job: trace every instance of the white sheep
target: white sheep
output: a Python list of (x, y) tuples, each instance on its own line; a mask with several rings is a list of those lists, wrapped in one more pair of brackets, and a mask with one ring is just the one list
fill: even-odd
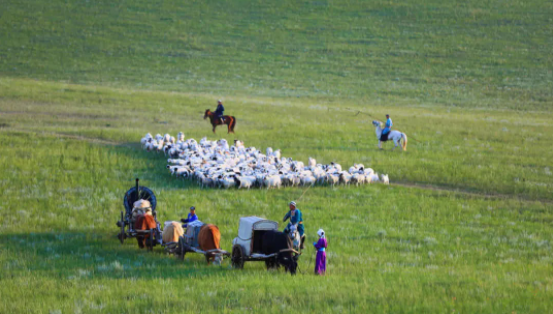
[(316, 160), (313, 158), (309, 157), (308, 160), (308, 166), (312, 171), (315, 168), (316, 164)]
[(326, 179), (328, 183), (332, 186), (333, 186), (339, 183), (340, 178), (339, 176), (334, 174), (328, 173)]
[(352, 175), (348, 173), (343, 171), (340, 175), (339, 180), (340, 178), (340, 183), (347, 185), (350, 183), (352, 176)]
[(141, 140), (141, 144), (146, 151), (162, 151), (169, 156), (167, 160), (167, 167), (172, 175), (184, 178), (190, 178), (203, 187), (245, 188), (260, 187), (301, 186), (306, 186), (328, 184), (333, 186), (339, 183), (346, 184), (354, 183), (359, 186), (364, 183), (381, 182), (389, 185), (388, 175), (378, 175), (372, 168), (367, 168), (362, 164), (355, 164), (347, 171), (343, 171), (341, 165), (334, 162), (327, 164), (317, 164), (316, 160), (310, 157), (306, 168), (303, 162), (281, 156), (281, 151), (268, 147), (265, 154), (254, 147), (246, 148), (243, 142), (236, 140), (231, 148), (225, 138), (213, 142), (204, 137), (198, 142), (193, 139), (184, 140), (184, 133), (180, 132), (176, 139), (168, 134), (152, 136), (148, 133)]
[(282, 184), (282, 182), (280, 176), (276, 175), (272, 175), (270, 176), (265, 176), (265, 178), (263, 180), (263, 185), (267, 187), (267, 189), (271, 188), (280, 188)]
[(256, 181), (256, 178), (253, 176), (236, 176), (235, 178), (237, 179), (239, 183), (238, 186), (239, 190), (241, 188), (247, 188), (248, 190), (252, 187), (253, 187)]
[(315, 177), (311, 175), (304, 175), (300, 177), (301, 185), (304, 186), (313, 186), (316, 182), (317, 181)]
[(365, 183), (365, 176), (362, 171), (358, 171), (361, 173), (354, 173), (351, 177), (351, 183), (354, 183), (357, 187), (360, 183), (361, 184)]

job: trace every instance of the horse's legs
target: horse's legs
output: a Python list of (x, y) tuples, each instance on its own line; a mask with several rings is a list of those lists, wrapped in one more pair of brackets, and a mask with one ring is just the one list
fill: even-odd
[(213, 125), (213, 130), (212, 128), (213, 133), (217, 133), (215, 132), (216, 126), (217, 125)]
[(382, 143), (379, 139), (378, 148), (381, 149), (382, 149)]

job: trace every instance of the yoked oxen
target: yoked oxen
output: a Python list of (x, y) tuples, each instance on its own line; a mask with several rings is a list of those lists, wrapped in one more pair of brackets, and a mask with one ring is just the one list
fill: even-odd
[(264, 232), (262, 239), (262, 254), (269, 255), (277, 253), (276, 257), (271, 258), (266, 260), (267, 268), (274, 268), (281, 265), (284, 266), (286, 271), (290, 271), (291, 275), (295, 275), (297, 270), (297, 258), (296, 254), (300, 254), (293, 249), (293, 243), (288, 234), (281, 232), (272, 230)]

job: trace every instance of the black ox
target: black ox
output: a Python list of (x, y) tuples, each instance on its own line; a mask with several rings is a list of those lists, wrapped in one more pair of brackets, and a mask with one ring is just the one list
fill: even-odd
[(296, 274), (298, 264), (297, 261), (297, 257), (294, 250), (292, 241), (287, 234), (277, 231), (267, 231), (263, 234), (262, 241), (262, 253), (266, 255), (277, 253), (276, 257), (269, 258), (265, 261), (268, 269), (280, 267), (280, 265), (284, 266), (285, 271), (289, 271), (292, 275)]

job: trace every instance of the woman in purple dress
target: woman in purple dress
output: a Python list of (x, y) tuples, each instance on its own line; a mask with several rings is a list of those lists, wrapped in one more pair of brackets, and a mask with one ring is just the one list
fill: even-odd
[(315, 274), (318, 275), (324, 275), (326, 271), (326, 254), (325, 250), (327, 247), (327, 241), (325, 237), (325, 233), (323, 229), (319, 229), (317, 233), (319, 237), (318, 241), (313, 243), (314, 246), (317, 251), (316, 259), (315, 264)]

